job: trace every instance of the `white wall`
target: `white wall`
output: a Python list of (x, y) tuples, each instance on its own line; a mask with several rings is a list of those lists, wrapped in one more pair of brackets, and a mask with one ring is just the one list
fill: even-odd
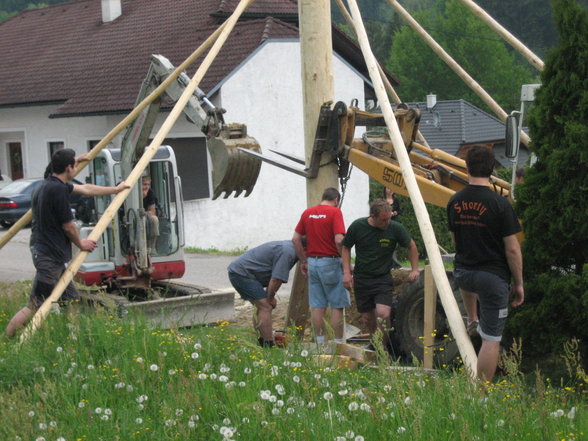
[[(247, 123), (249, 135), (257, 139), (265, 155), (276, 157), (269, 148), (304, 158), (302, 95), (299, 43), (278, 41), (267, 43), (231, 76), (221, 88), (222, 105), (227, 111), (224, 118), (228, 122)], [(187, 245), (205, 248), (214, 247), (226, 250), (256, 246), (266, 241), (290, 239), (302, 211), (306, 208), (306, 194), (305, 179), (264, 162), (255, 189), (248, 198), (236, 198), (194, 201), (185, 204), (186, 217)], [(343, 207), (346, 225), (358, 217), (368, 215), (368, 176), (356, 169), (348, 184)], [(362, 79), (338, 58), (333, 58), (333, 70), (335, 85), (335, 99), (349, 103), (352, 98), (357, 98), (361, 104), (364, 100), (364, 84)]]

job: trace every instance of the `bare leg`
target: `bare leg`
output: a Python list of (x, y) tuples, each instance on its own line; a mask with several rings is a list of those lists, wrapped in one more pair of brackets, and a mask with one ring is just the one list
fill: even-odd
[(35, 311), (25, 306), (18, 312), (13, 316), (6, 329), (6, 333), (8, 337), (14, 337), (18, 330), (22, 328), (31, 318), (33, 316)]
[(463, 301), (464, 306), (466, 310), (467, 316), (467, 320), (468, 324), (479, 320), (478, 316), (477, 307), (477, 299), (478, 297), (476, 293), (460, 289), (460, 291)]
[(311, 321), (315, 336), (324, 336), (324, 323), (323, 323), (325, 311), (326, 308), (313, 308), (311, 314)]
[(254, 317), (254, 326), (258, 332), (260, 337), (265, 341), (273, 341), (272, 324), (272, 311), (273, 309), (267, 298), (253, 301), (256, 311)]
[(380, 304), (376, 304), (376, 309), (375, 311), (377, 326), (381, 331), (383, 336), (383, 343), (384, 347), (388, 346), (391, 347), (391, 344), (389, 334), (391, 327), (391, 306)]
[(372, 311), (361, 313), (361, 320), (368, 330), (368, 331), (371, 336), (375, 332), (377, 328), (377, 324), (376, 319), (375, 310), (370, 310)]
[(344, 333), (344, 308), (335, 309), (333, 307), (331, 310), (331, 325), (333, 329), (336, 339), (343, 339)]
[(489, 341), (483, 339), (481, 348), (478, 355), (477, 370), (478, 378), (482, 381), (492, 381), (497, 367), (500, 347), (500, 342)]

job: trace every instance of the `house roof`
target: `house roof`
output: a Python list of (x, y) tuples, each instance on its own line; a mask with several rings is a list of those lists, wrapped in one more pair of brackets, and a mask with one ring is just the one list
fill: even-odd
[[(466, 101), (461, 99), (455, 100), (439, 101), (429, 110), (426, 102), (409, 103), (410, 107), (418, 108), (421, 112), (421, 117), (419, 129), (431, 147), (440, 149), (455, 156), (462, 146), (480, 143), (496, 144), (495, 151), (496, 160), (506, 167), (511, 167), (510, 163), (504, 154), (505, 126), (500, 120)], [(524, 149), (520, 150), (519, 162), (524, 162), (528, 156), (528, 152)]]
[[(59, 104), (52, 117), (116, 113), (123, 113), (133, 108), (140, 85), (146, 75), (152, 53), (165, 55), (177, 67), (222, 23), (238, 4), (238, 0), (176, 0), (169, 2), (158, 0), (122, 0), (122, 16), (109, 23), (102, 23), (101, 2), (96, 0), (81, 0), (32, 10), (27, 10), (0, 24), (0, 52), (3, 58), (0, 68), (0, 106)], [(241, 18), (199, 86), (205, 93), (213, 90), (233, 70), (264, 42), (271, 39), (298, 39), (296, 0), (257, 0)], [(340, 47), (342, 56), (361, 73), (366, 74), (365, 63), (357, 57), (358, 47), (342, 48), (351, 42), (334, 29), (334, 50)], [(191, 76), (204, 57), (200, 58), (188, 72)]]

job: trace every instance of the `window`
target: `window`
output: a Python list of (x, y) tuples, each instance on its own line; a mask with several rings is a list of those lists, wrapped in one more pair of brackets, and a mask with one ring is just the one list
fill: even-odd
[(54, 141), (52, 142), (48, 142), (49, 154), (49, 158), (51, 158), (55, 152), (64, 148), (64, 142), (62, 141)]
[(176, 158), (179, 176), (181, 177), (183, 197), (185, 201), (212, 197), (211, 196), (209, 181), (208, 159), (205, 138), (172, 138), (164, 140), (163, 145), (169, 145), (173, 148)]
[(99, 140), (91, 140), (87, 141), (87, 151), (89, 152), (101, 141)]

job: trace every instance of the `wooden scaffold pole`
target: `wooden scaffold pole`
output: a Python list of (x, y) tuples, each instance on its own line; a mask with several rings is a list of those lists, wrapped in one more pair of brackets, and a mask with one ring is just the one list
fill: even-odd
[[(255, 0), (241, 0), (233, 13), (227, 20), (217, 39), (183, 92), (151, 143), (126, 179), (126, 183), (132, 188), (136, 183), (181, 114), (188, 101), (221, 49), (241, 14)], [(73, 259), (49, 296), (36, 313), (27, 327), (21, 335), (20, 342), (26, 341), (40, 326), (49, 313), (52, 303), (58, 301), (64, 290), (71, 281), (88, 254), (88, 252), (80, 251)], [(106, 229), (131, 191), (130, 187), (116, 195), (88, 237), (88, 239), (97, 241)]]
[(388, 100), (367, 36), (356, 0), (348, 0), (356, 32), (369, 72), (388, 130), (402, 173), (417, 219), (430, 262), (433, 275), (452, 333), (456, 340), (464, 365), (472, 378), (476, 378), (476, 371), (477, 357), (464, 325), (463, 320), (448, 280), (428, 213), (417, 183), (407, 152), (392, 109)]

